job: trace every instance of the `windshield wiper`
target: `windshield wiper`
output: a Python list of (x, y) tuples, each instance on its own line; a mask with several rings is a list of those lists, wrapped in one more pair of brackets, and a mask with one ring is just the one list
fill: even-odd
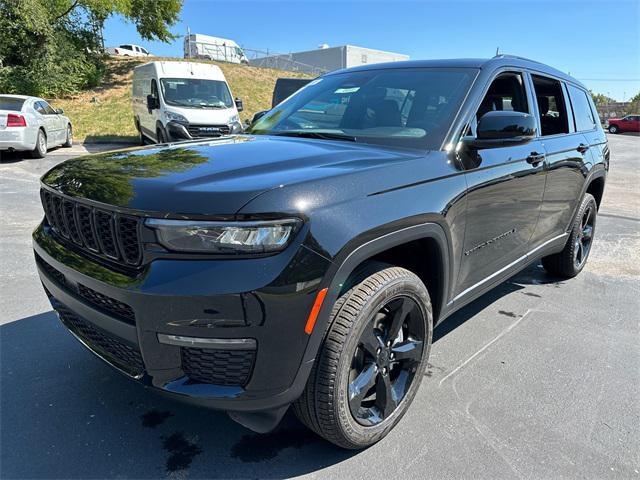
[(307, 131), (284, 131), (280, 132), (265, 132), (266, 134), (280, 136), (286, 136), (308, 138), (312, 138), (332, 140), (341, 140), (345, 141), (356, 142), (357, 138), (354, 136), (338, 133), (329, 132)]

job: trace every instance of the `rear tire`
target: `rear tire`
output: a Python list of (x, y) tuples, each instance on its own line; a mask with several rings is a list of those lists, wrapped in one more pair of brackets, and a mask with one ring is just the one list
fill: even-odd
[(39, 159), (40, 158), (44, 158), (47, 152), (47, 139), (46, 135), (41, 128), (38, 132), (36, 142), (36, 146), (30, 153), (31, 158)]
[(615, 125), (610, 125), (608, 129), (609, 133), (614, 134), (620, 133), (619, 132), (619, 127)]
[(575, 217), (571, 232), (564, 248), (561, 252), (542, 258), (542, 264), (546, 271), (553, 275), (564, 278), (573, 278), (583, 269), (586, 264), (593, 242), (595, 231), (597, 211), (597, 203), (592, 195), (587, 193), (584, 197)]
[(138, 121), (136, 119), (135, 124), (135, 126), (138, 133), (138, 144), (142, 146), (146, 145), (147, 141), (145, 136), (142, 131), (141, 127)]
[(303, 394), (293, 405), (294, 412), (301, 422), (327, 440), (343, 448), (352, 449), (366, 448), (384, 438), (404, 415), (416, 394), (423, 376), (430, 350), (433, 324), (431, 303), (427, 289), (419, 278), (408, 270), (397, 267), (386, 267), (370, 275), (339, 297), (332, 310), (329, 328)]
[(65, 143), (62, 146), (66, 148), (69, 148), (73, 146), (73, 134), (71, 125), (67, 125), (67, 134)]

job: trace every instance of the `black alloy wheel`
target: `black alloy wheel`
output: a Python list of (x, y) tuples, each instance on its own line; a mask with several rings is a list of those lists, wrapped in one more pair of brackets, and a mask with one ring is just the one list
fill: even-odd
[(581, 269), (586, 261), (592, 245), (596, 217), (594, 205), (590, 203), (583, 212), (582, 215), (578, 232), (575, 239), (574, 256), (574, 264), (576, 269)]
[(559, 252), (542, 258), (542, 264), (546, 271), (553, 275), (565, 278), (571, 278), (576, 276), (585, 266), (591, 250), (594, 241), (598, 206), (594, 197), (590, 194), (586, 193), (577, 211), (566, 243), (563, 249)]
[(381, 440), (395, 427), (409, 408), (419, 389), (429, 357), (433, 328), (433, 313), (428, 289), (416, 274), (406, 269), (377, 262), (362, 265), (345, 283), (345, 288), (333, 305), (328, 326), (323, 328), (317, 323), (315, 329), (322, 328), (324, 339), (303, 393), (293, 406), (296, 416), (308, 427), (326, 439), (344, 448), (353, 449), (365, 448)]
[(349, 387), (349, 407), (353, 416), (361, 425), (368, 426), (378, 424), (395, 412), (410, 386), (422, 357), (425, 334), (422, 313), (414, 300), (402, 295), (385, 304), (372, 318), (363, 332), (353, 356)]

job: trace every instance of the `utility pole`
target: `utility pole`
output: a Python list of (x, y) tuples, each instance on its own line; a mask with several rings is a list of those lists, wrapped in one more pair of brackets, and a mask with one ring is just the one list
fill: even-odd
[(191, 59), (190, 39), (191, 34), (190, 31), (190, 27), (188, 27), (187, 30), (187, 47), (188, 51), (187, 56), (188, 59)]

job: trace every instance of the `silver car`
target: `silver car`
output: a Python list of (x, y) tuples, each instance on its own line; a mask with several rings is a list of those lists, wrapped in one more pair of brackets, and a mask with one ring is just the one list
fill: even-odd
[(73, 131), (71, 122), (68, 117), (64, 116), (62, 109), (54, 109), (44, 100), (40, 98), (20, 95), (8, 95), (0, 94), (0, 151), (29, 151), (32, 158), (41, 158), (45, 156), (48, 149), (58, 146), (71, 147), (73, 142)]

